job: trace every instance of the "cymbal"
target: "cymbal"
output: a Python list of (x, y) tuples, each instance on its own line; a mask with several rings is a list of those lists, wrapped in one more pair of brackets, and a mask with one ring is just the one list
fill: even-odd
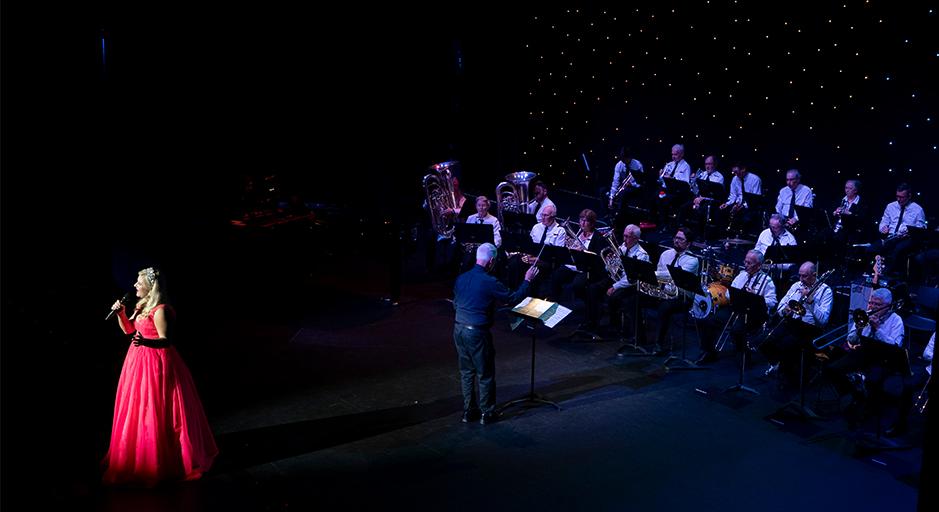
[(752, 244), (755, 242), (751, 240), (742, 239), (738, 238), (728, 238), (726, 239), (721, 239), (720, 242), (727, 244), (735, 245), (748, 244)]

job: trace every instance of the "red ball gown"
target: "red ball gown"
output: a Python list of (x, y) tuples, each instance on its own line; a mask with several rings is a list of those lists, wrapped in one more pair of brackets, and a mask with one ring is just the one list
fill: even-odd
[[(164, 480), (196, 480), (211, 467), (218, 450), (189, 370), (174, 347), (154, 348), (131, 343), (124, 362), (117, 389), (109, 450), (103, 462), (107, 467), (103, 477), (104, 483), (152, 486)], [(146, 317), (134, 319), (135, 329), (145, 338), (160, 338), (153, 321), (153, 314), (166, 305), (158, 305)], [(171, 317), (174, 313), (170, 306), (163, 311)]]

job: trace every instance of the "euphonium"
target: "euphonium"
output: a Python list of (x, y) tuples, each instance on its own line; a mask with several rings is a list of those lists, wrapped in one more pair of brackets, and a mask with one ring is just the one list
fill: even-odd
[(674, 283), (673, 279), (668, 271), (657, 271), (655, 273), (658, 281), (657, 285), (653, 285), (640, 281), (638, 284), (639, 291), (647, 295), (664, 300), (674, 299), (678, 297), (678, 288)]
[(497, 211), (500, 222), (502, 222), (503, 212), (508, 211), (516, 213), (528, 213), (529, 194), (528, 189), (529, 183), (537, 176), (536, 173), (527, 171), (518, 171), (505, 176), (506, 181), (500, 183), (496, 188), (495, 192), (497, 204)]
[(621, 257), (622, 253), (615, 243), (612, 232), (600, 233), (608, 244), (600, 250), (600, 256), (604, 263), (607, 272), (610, 278), (614, 282), (621, 280), (625, 275), (625, 271)]
[(423, 185), (425, 190), (427, 205), (431, 215), (432, 224), (436, 232), (441, 236), (448, 237), (452, 235), (455, 229), (455, 215), (444, 213), (456, 209), (456, 203), (452, 178), (451, 168), (457, 165), (457, 161), (448, 161), (432, 165), (429, 173), (423, 179)]

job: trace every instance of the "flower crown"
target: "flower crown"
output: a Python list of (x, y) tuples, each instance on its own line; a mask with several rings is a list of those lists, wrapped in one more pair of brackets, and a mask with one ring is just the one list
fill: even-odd
[(156, 280), (156, 278), (158, 273), (153, 267), (149, 267), (143, 270), (144, 275), (150, 285), (152, 286)]

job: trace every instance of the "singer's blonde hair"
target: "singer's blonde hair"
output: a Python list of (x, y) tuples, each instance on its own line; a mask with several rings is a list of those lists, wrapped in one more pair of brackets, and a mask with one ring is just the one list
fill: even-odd
[(162, 282), (163, 280), (159, 270), (152, 267), (149, 267), (138, 272), (138, 276), (142, 276), (144, 281), (147, 285), (147, 294), (138, 301), (135, 307), (135, 312), (132, 318), (139, 315), (147, 317), (153, 309), (160, 304), (164, 303), (166, 298), (163, 290), (165, 287)]

